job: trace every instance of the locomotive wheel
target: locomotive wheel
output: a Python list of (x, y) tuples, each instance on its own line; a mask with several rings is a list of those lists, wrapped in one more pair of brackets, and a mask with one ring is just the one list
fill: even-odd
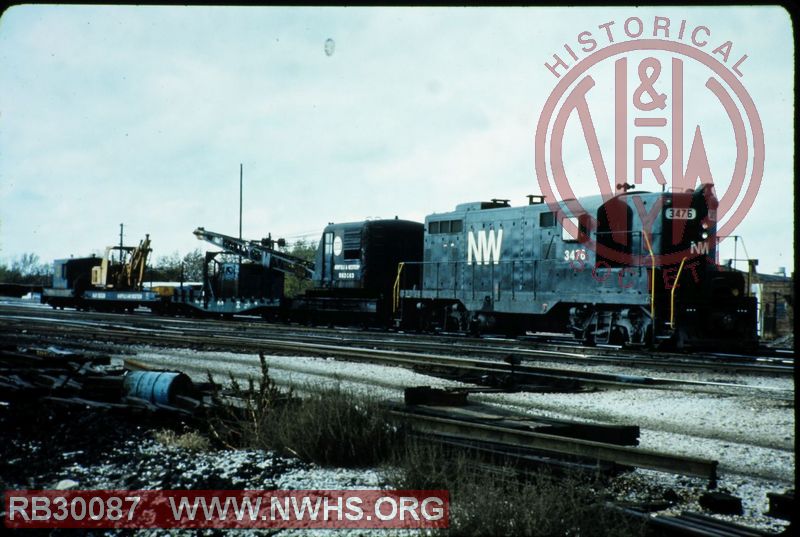
[(627, 332), (624, 328), (616, 326), (618, 327), (613, 327), (611, 333), (609, 337), (609, 344), (614, 345), (625, 345), (628, 341)]
[(590, 328), (586, 328), (581, 339), (583, 344), (590, 347), (594, 347), (596, 345), (595, 334)]

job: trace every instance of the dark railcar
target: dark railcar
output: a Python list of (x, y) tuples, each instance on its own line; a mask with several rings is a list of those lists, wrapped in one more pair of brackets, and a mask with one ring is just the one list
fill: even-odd
[(217, 316), (230, 317), (236, 315), (257, 315), (266, 318), (277, 317), (284, 302), (284, 274), (267, 266), (247, 260), (240, 263), (234, 255), (224, 255), (220, 252), (207, 252), (205, 256), (202, 285), (182, 285), (174, 289), (159, 306), (161, 312), (205, 316)]
[(301, 296), (292, 300), (291, 315), (296, 319), (306, 319), (331, 322), (353, 320), (369, 323), (386, 324), (391, 318), (394, 288), (401, 263), (422, 261), (423, 224), (417, 222), (395, 219), (391, 220), (373, 220), (328, 225), (323, 232), (316, 255), (313, 281), (314, 287)]
[(43, 289), (42, 302), (50, 305), (55, 308), (75, 307), (85, 291), (91, 287), (91, 280), (92, 268), (101, 266), (101, 258), (92, 255), (92, 257), (59, 259), (55, 260), (53, 267), (52, 287)]

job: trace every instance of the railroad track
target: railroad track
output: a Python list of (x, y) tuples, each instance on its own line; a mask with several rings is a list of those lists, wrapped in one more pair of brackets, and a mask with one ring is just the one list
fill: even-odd
[(725, 520), (694, 512), (683, 512), (678, 515), (659, 515), (653, 516), (649, 513), (635, 509), (622, 507), (615, 505), (608, 506), (636, 519), (641, 520), (657, 531), (667, 535), (678, 535), (688, 537), (772, 537), (777, 534), (744, 526)]
[[(558, 434), (550, 434), (527, 430), (524, 421), (515, 426), (499, 425), (500, 417), (485, 419), (483, 411), (473, 411), (450, 408), (421, 406), (411, 407), (395, 404), (390, 407), (394, 416), (411, 427), (413, 433), (445, 445), (481, 453), (499, 461), (514, 461), (524, 467), (529, 464), (568, 468), (572, 471), (607, 472), (614, 473), (629, 467), (647, 468), (664, 473), (700, 477), (713, 486), (716, 481), (719, 469), (717, 461), (700, 457), (684, 456), (631, 447), (619, 442), (600, 442)], [(679, 531), (681, 535), (715, 536), (732, 535), (767, 537), (769, 533), (706, 515), (686, 511), (679, 514), (654, 516), (644, 511), (614, 506), (625, 511), (630, 515), (652, 524), (654, 528), (670, 532)], [(202, 378), (204, 367), (195, 367), (197, 373)], [(383, 385), (398, 387), (396, 383), (389, 381)], [(526, 422), (539, 419), (525, 416)], [(163, 361), (153, 365), (162, 365), (168, 363)], [(593, 423), (588, 427), (599, 427)]]
[(702, 458), (660, 453), (633, 447), (533, 432), (488, 424), (476, 423), (453, 417), (440, 417), (413, 412), (396, 410), (391, 414), (400, 419), (411, 422), (415, 431), (453, 439), (488, 442), (510, 448), (524, 449), (553, 454), (566, 455), (625, 466), (642, 468), (675, 474), (699, 477), (708, 480), (710, 489), (716, 487), (718, 462)]
[[(210, 331), (204, 322), (197, 326), (182, 320), (176, 327), (174, 323), (165, 323), (156, 328), (149, 324), (142, 326), (123, 324), (118, 321), (132, 322), (128, 317), (121, 316), (108, 320), (54, 317), (35, 315), (5, 315), (0, 312), (0, 326), (34, 338), (51, 337), (67, 337), (80, 340), (90, 336), (127, 344), (179, 345), (191, 348), (218, 349), (251, 352), (279, 352), (293, 354), (334, 357), (345, 360), (358, 360), (444, 374), (452, 378), (486, 380), (494, 385), (537, 386), (548, 385), (557, 389), (575, 389), (577, 385), (586, 386), (621, 388), (643, 387), (660, 390), (687, 390), (697, 392), (718, 393), (719, 389), (749, 390), (779, 399), (793, 399), (793, 390), (762, 386), (724, 382), (691, 380), (634, 375), (601, 373), (528, 365), (522, 362), (480, 359), (425, 352), (412, 352), (353, 346), (356, 342), (313, 343), (299, 342), (288, 336), (278, 339), (267, 339), (242, 328), (237, 331), (228, 328)], [(420, 343), (416, 348), (427, 348), (428, 343)]]
[[(477, 445), (491, 445), (495, 453), (499, 449), (508, 452), (522, 452), (536, 456), (565, 457), (576, 458), (582, 461), (593, 461), (625, 468), (637, 467), (680, 475), (699, 477), (707, 480), (710, 488), (716, 487), (718, 462), (713, 460), (689, 456), (662, 453), (619, 444), (631, 442), (629, 427), (624, 427), (625, 431), (608, 431), (609, 426), (594, 424), (569, 423), (557, 420), (557, 425), (569, 425), (576, 429), (625, 438), (620, 442), (600, 442), (577, 437), (543, 433), (530, 430), (524, 423), (536, 423), (537, 417), (525, 416), (523, 421), (501, 424), (501, 416), (462, 411), (436, 407), (389, 404), (389, 414), (397, 420), (410, 425), (414, 433), (426, 435), (447, 443), (461, 443), (473, 447)], [(244, 381), (248, 377), (241, 369), (236, 372), (222, 371), (219, 364), (197, 365), (187, 366), (181, 363), (180, 370), (202, 380), (208, 371), (223, 380), (226, 373)], [(125, 362), (128, 368), (157, 368), (165, 366), (165, 361), (130, 359)], [(307, 385), (293, 385), (293, 390), (306, 391), (314, 387)], [(397, 389), (397, 385), (390, 380), (383, 385)], [(359, 379), (349, 378), (347, 382), (359, 384)]]
[(33, 316), (30, 308), (1, 305), (0, 319), (8, 314), (41, 318), (55, 318), (73, 321), (77, 317), (92, 321), (148, 328), (158, 327), (187, 333), (240, 334), (246, 330), (251, 336), (274, 339), (313, 341), (338, 345), (365, 346), (387, 350), (423, 350), (462, 355), (478, 355), (488, 358), (505, 358), (511, 355), (524, 360), (546, 361), (577, 364), (626, 366), (673, 371), (723, 371), (733, 373), (794, 376), (793, 353), (784, 352), (753, 356), (715, 353), (687, 354), (656, 352), (646, 352), (642, 350), (582, 346), (566, 339), (556, 343), (551, 341), (554, 336), (549, 336), (543, 341), (539, 338), (530, 337), (513, 340), (502, 338), (474, 338), (457, 335), (430, 335), (345, 328), (304, 327), (295, 325), (269, 324), (242, 319), (224, 321), (212, 319), (191, 319), (153, 316), (146, 313), (131, 315), (61, 311), (53, 311), (41, 308)]

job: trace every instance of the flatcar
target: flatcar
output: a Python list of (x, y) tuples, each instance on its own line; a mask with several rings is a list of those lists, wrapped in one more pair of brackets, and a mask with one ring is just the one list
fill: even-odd
[(102, 257), (95, 256), (54, 260), (52, 287), (43, 289), (41, 301), (55, 308), (69, 307), (84, 310), (113, 311), (119, 312), (132, 311), (140, 306), (151, 307), (158, 303), (160, 299), (155, 292), (143, 289), (143, 276), (147, 258), (151, 250), (149, 235), (136, 246), (109, 246)]

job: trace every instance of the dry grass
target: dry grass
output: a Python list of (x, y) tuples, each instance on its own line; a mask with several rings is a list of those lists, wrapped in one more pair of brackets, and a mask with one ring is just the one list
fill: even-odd
[(230, 398), (221, 396), (221, 388), (213, 379), (209, 371), (207, 380), (217, 388), (212, 398), (212, 410), (207, 417), (207, 421), (210, 435), (219, 443), (229, 448), (255, 447), (259, 448), (270, 447), (269, 436), (275, 412), (292, 399), (292, 392), (284, 394), (271, 379), (264, 355), (260, 353), (260, 378), (257, 383), (253, 378), (249, 378), (245, 387), (230, 374)]
[(329, 466), (368, 466), (384, 462), (397, 439), (397, 433), (389, 424), (387, 413), (377, 400), (353, 394), (337, 386), (332, 388), (317, 388), (311, 395), (283, 407), (272, 415), (271, 428), (268, 438), (269, 445), (274, 449), (291, 453), (302, 459)]
[(637, 521), (632, 521), (604, 506), (605, 498), (602, 484), (578, 475), (555, 476), (544, 470), (521, 479), (518, 470), (512, 467), (493, 467), (478, 463), (475, 456), (462, 450), (446, 449), (439, 445), (413, 440), (408, 442), (396, 453), (392, 464), (387, 470), (387, 477), (394, 487), (403, 489), (448, 490), (450, 495), (450, 529), (441, 533), (457, 535), (524, 535), (545, 536), (568, 535), (593, 536), (636, 536), (645, 534), (645, 528)]
[(449, 490), (451, 505), (451, 527), (442, 533), (457, 535), (574, 535), (587, 536), (606, 535), (623, 536), (644, 534), (642, 526), (604, 507), (605, 497), (601, 483), (577, 476), (556, 477), (544, 472), (519, 480), (517, 470), (511, 467), (491, 468), (478, 462), (474, 454), (459, 450), (448, 449), (421, 439), (405, 437), (404, 431), (389, 425), (388, 414), (379, 401), (349, 392), (340, 388), (314, 388), (312, 395), (302, 399), (280, 392), (270, 377), (262, 355), (260, 381), (249, 380), (246, 386), (231, 380), (233, 395), (241, 404), (222, 406), (210, 420), (212, 436), (227, 446), (270, 449), (324, 465), (345, 466), (383, 466), (388, 486), (399, 489)]
[(386, 412), (377, 400), (362, 396), (357, 396), (339, 387), (309, 387), (310, 395), (303, 398), (295, 397), (292, 392), (282, 393), (270, 377), (264, 356), (260, 354), (261, 374), (259, 381), (250, 378), (244, 386), (234, 378), (230, 379), (231, 398), (226, 400), (217, 393), (213, 412), (209, 417), (209, 429), (212, 437), (226, 447), (270, 449), (323, 465), (344, 466), (366, 466), (382, 462), (396, 439), (394, 429), (389, 426)]
[(153, 432), (153, 436), (156, 441), (168, 447), (175, 447), (191, 451), (208, 451), (211, 447), (211, 443), (207, 437), (195, 431), (189, 431), (182, 434), (179, 434), (172, 430), (168, 429), (164, 429)]

